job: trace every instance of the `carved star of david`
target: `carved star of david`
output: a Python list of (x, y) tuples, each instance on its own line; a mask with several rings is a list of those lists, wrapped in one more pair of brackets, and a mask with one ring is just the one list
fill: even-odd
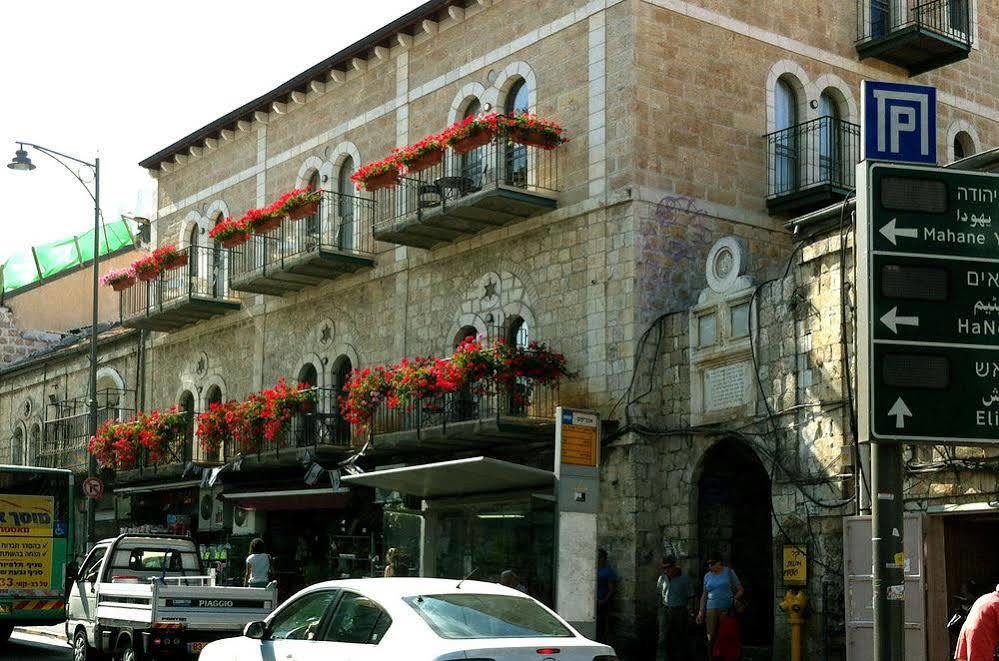
[(491, 280), (484, 286), (484, 293), (483, 298), (491, 298), (497, 296), (497, 283)]
[(324, 345), (330, 343), (331, 339), (332, 330), (328, 324), (323, 326), (321, 330), (320, 343)]
[(198, 359), (196, 368), (196, 372), (200, 375), (205, 373), (207, 369), (206, 358), (203, 356)]

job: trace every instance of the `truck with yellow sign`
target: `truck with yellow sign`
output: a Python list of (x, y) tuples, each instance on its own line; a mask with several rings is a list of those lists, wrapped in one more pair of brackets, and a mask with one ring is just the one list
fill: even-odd
[(73, 474), (66, 470), (19, 466), (0, 465), (0, 645), (6, 642), (15, 626), (48, 625), (64, 622), (66, 615), (65, 605), (66, 565), (73, 559), (73, 517), (75, 497)]

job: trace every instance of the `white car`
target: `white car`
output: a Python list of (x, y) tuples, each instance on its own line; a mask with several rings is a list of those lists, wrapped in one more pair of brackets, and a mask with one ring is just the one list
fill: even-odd
[(467, 580), (416, 578), (374, 578), (323, 582), (304, 589), (289, 599), (265, 620), (248, 624), (242, 637), (219, 640), (208, 645), (202, 652), (199, 661), (618, 661), (613, 649), (585, 638), (552, 611), (529, 596), (501, 585)]

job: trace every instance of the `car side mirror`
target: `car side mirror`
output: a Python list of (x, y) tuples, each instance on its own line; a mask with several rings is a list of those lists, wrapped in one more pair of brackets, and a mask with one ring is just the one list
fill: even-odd
[(243, 634), (246, 638), (261, 640), (266, 640), (269, 636), (268, 625), (262, 621), (255, 621), (249, 623), (244, 627)]

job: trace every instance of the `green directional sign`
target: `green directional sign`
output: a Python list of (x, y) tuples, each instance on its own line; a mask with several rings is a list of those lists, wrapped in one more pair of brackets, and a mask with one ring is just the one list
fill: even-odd
[(999, 444), (999, 176), (937, 168), (863, 163), (858, 168), (857, 272), (858, 312), (858, 404), (862, 440), (878, 440), (964, 444)]

